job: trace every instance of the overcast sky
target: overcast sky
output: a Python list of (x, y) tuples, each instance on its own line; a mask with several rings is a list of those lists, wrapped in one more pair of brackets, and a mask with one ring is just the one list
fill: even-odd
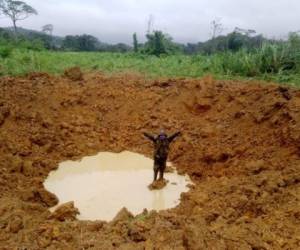
[[(24, 0), (39, 12), (39, 16), (33, 16), (26, 20), (19, 22), (19, 26), (26, 28), (40, 30), (43, 25), (50, 23), (54, 25), (54, 34), (59, 35), (91, 34), (97, 37), (102, 41), (115, 43), (120, 42), (131, 43), (133, 33), (137, 32), (139, 40), (143, 40), (147, 27), (147, 21), (151, 14), (154, 18), (154, 23), (153, 28), (168, 33), (178, 42), (192, 42), (203, 41), (209, 38), (210, 34), (210, 23), (213, 19), (220, 18), (225, 28), (224, 34), (232, 31), (235, 27), (239, 27), (247, 29), (252, 29), (269, 37), (285, 37), (289, 31), (296, 31), (300, 30), (300, 0), (41, 0)], [(0, 26), (11, 26), (9, 19), (0, 18)]]

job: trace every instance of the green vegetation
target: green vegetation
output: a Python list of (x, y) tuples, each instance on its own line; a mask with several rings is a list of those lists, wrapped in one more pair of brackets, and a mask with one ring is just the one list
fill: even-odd
[(247, 30), (236, 27), (233, 32), (222, 36), (223, 27), (220, 20), (213, 20), (212, 25), (212, 37), (208, 41), (191, 44), (176, 44), (169, 35), (157, 30), (151, 32), (149, 27), (145, 43), (139, 43), (135, 32), (133, 36), (133, 47), (122, 43), (114, 44), (103, 43), (93, 36), (85, 34), (81, 35), (69, 35), (65, 37), (53, 36), (54, 25), (50, 24), (43, 25), (40, 32), (17, 27), (16, 22), (33, 15), (39, 14), (34, 8), (21, 1), (5, 0), (0, 0), (0, 14), (11, 19), (13, 28), (0, 28), (0, 76), (9, 75), (23, 75), (29, 72), (46, 72), (54, 74), (61, 74), (66, 68), (78, 66), (85, 70), (97, 70), (110, 73), (123, 72), (141, 73), (149, 77), (200, 77), (204, 75), (211, 74), (219, 78), (250, 78), (289, 83), (300, 86), (300, 38), (299, 33), (291, 33), (288, 40), (270, 40), (258, 34), (253, 30)]
[(139, 47), (138, 40), (137, 39), (137, 35), (135, 32), (133, 35), (133, 44), (134, 52), (137, 53), (138, 53)]
[(208, 74), (212, 74), (220, 78), (251, 78), (276, 81), (279, 82), (288, 82), (296, 85), (300, 85), (300, 54), (291, 42), (283, 46), (268, 44), (264, 44), (262, 48), (249, 52), (245, 50), (240, 50), (237, 52), (223, 52), (210, 55), (195, 55), (191, 56), (182, 54), (176, 55), (157, 56), (138, 53), (121, 53), (99, 52), (64, 52), (41, 50), (37, 49), (33, 50), (25, 46), (21, 48), (16, 48), (0, 46), (0, 75), (21, 75), (31, 72), (41, 71), (56, 74), (61, 74), (66, 67), (79, 66), (85, 70), (97, 70), (110, 73), (123, 72), (137, 72), (152, 77), (200, 77)]
[(146, 35), (147, 41), (143, 46), (141, 50), (141, 53), (145, 54), (158, 56), (165, 55), (172, 55), (180, 53), (182, 53), (182, 48), (178, 45), (173, 42), (171, 37), (168, 35), (160, 31), (155, 31), (152, 33), (150, 33)]

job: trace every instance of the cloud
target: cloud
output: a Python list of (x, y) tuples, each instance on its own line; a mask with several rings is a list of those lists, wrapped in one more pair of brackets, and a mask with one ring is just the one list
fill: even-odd
[[(208, 39), (210, 34), (210, 22), (216, 18), (221, 18), (223, 24), (226, 29), (225, 32), (230, 32), (236, 27), (251, 29), (255, 29), (258, 33), (262, 33), (270, 37), (280, 37), (287, 34), (290, 31), (300, 30), (300, 0), (250, 0), (212, 0), (208, 1), (192, 0), (114, 0), (87, 0), (83, 1), (75, 0), (66, 0), (62, 1), (54, 0), (29, 0), (26, 2), (38, 10), (39, 15), (31, 17), (19, 23), (20, 26), (28, 28), (40, 30), (41, 26), (48, 23), (52, 23), (55, 28), (54, 33), (58, 35), (77, 34), (81, 34), (85, 33), (94, 35), (102, 41), (115, 43), (120, 42), (131, 43), (133, 33), (137, 32), (140, 38), (144, 37), (147, 26), (147, 20), (151, 13), (154, 17), (154, 28), (168, 33), (173, 37), (175, 41), (184, 42), (193, 42), (202, 41)], [(8, 19), (0, 19), (0, 26), (9, 26), (11, 25)]]

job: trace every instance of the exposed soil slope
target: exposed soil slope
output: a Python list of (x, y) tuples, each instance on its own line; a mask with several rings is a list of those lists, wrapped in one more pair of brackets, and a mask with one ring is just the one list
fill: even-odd
[[(91, 74), (72, 78), (69, 73), (62, 77), (53, 77), (46, 74), (32, 74), (24, 78), (0, 78), (0, 249), (199, 249), (300, 249), (300, 91), (282, 87), (251, 82), (215, 81), (210, 77), (201, 80), (171, 79), (153, 81), (130, 75), (114, 76)], [(59, 162), (69, 159), (76, 159), (102, 151), (118, 152), (126, 150), (152, 155), (151, 144), (143, 138), (142, 131), (157, 133), (161, 127), (170, 133), (179, 130), (184, 134), (172, 146), (171, 158), (180, 172), (189, 174), (195, 183), (190, 192), (182, 195), (182, 202), (178, 207), (158, 213), (145, 211), (141, 215), (134, 217), (124, 208), (111, 223), (76, 221), (75, 217), (77, 210), (71, 202), (52, 215), (47, 209), (57, 203), (57, 198), (45, 190), (42, 183), (50, 171), (56, 169)]]

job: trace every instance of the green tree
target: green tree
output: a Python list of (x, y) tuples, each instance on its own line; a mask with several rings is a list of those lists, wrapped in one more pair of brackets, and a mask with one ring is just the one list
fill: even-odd
[(228, 38), (228, 49), (233, 51), (237, 51), (243, 47), (245, 43), (244, 36), (241, 34), (235, 31), (231, 33)]
[[(299, 33), (295, 32), (291, 32), (289, 35), (288, 43), (289, 49), (289, 53), (290, 65), (293, 65), (293, 68), (297, 68), (300, 69), (300, 37)], [(290, 67), (291, 69), (291, 66)]]
[(74, 51), (78, 50), (79, 46), (78, 41), (76, 37), (76, 36), (67, 35), (64, 39), (62, 45), (63, 49), (68, 50), (74, 50)]
[(98, 46), (99, 41), (98, 40), (96, 37), (89, 35), (83, 34), (85, 35), (78, 36), (79, 48), (80, 51), (96, 51)]
[(137, 53), (138, 51), (138, 44), (137, 35), (135, 32), (133, 35), (133, 40), (134, 52)]
[(34, 8), (22, 1), (6, 0), (0, 0), (0, 11), (3, 15), (8, 17), (12, 20), (14, 29), (15, 35), (17, 35), (17, 21), (23, 20), (28, 18), (29, 16), (33, 15), (37, 15), (38, 13)]
[(144, 48), (144, 52), (148, 54), (150, 54), (158, 56), (165, 54), (174, 54), (181, 51), (182, 50), (178, 44), (173, 43), (172, 38), (168, 35), (160, 31), (154, 31), (153, 33), (149, 34), (146, 35), (147, 41), (145, 44)]

